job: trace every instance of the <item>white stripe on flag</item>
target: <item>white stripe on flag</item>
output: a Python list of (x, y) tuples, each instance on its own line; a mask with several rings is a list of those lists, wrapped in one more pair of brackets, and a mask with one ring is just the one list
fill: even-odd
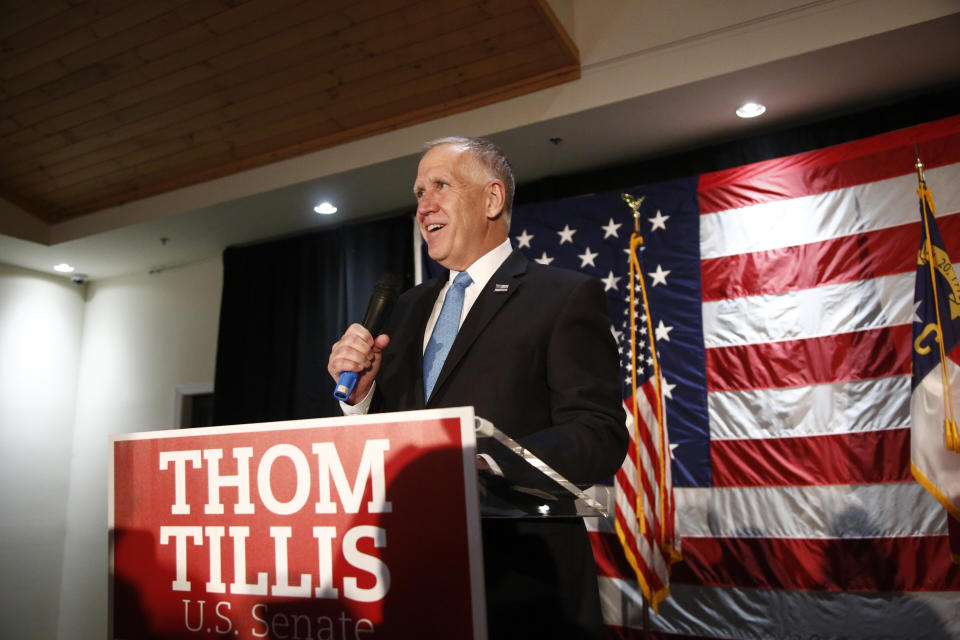
[[(907, 427), (910, 420), (910, 375), (879, 378), (799, 387), (729, 391), (716, 391), (708, 393), (708, 407), (712, 440), (720, 440), (844, 434)], [(748, 414), (753, 420), (743, 420)]]
[(813, 338), (909, 323), (912, 316), (912, 298), (914, 274), (911, 272), (853, 282), (823, 286), (780, 294), (755, 296), (703, 303), (703, 325), (705, 347), (711, 348)]
[[(707, 588), (675, 583), (671, 583), (671, 596), (660, 605), (661, 615), (651, 616), (651, 627), (654, 632), (694, 635), (715, 638), (759, 639), (764, 638), (922, 638), (930, 640), (947, 640), (960, 637), (960, 592), (923, 592), (867, 593), (763, 589)], [(638, 593), (635, 585), (620, 579), (600, 577), (599, 582), (605, 622), (609, 625), (642, 628), (642, 604), (632, 596)]]
[(916, 482), (881, 484), (731, 488), (675, 488), (678, 519), (678, 534), (683, 537), (756, 537), (820, 539), (854, 537), (885, 537), (946, 535), (946, 515), (938, 502)]
[[(912, 174), (814, 195), (765, 203), (702, 215), (700, 225), (701, 259), (706, 259), (802, 245), (915, 222), (917, 218), (916, 174)], [(942, 214), (960, 211), (960, 163), (925, 171), (928, 185), (937, 196), (938, 209)]]

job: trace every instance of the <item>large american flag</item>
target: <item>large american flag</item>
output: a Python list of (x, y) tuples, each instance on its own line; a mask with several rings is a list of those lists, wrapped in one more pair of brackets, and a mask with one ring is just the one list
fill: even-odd
[[(639, 210), (644, 246), (642, 254), (656, 348), (662, 370), (682, 561), (672, 566), (668, 596), (650, 622), (655, 637), (764, 638), (960, 638), (960, 567), (950, 562), (945, 511), (910, 475), (910, 365), (914, 275), (920, 238), (914, 165), (915, 145), (926, 166), (927, 184), (936, 196), (939, 226), (948, 254), (960, 257), (960, 116), (841, 145), (700, 176), (623, 190), (644, 200)], [(534, 260), (581, 270), (604, 281), (613, 323), (611, 329), (627, 355), (627, 246), (634, 216), (618, 191), (516, 208), (511, 228), (512, 242)], [(624, 557), (611, 519), (587, 519), (598, 563), (605, 620), (612, 637), (641, 637), (641, 590)], [(624, 402), (630, 402), (630, 384), (624, 384)]]

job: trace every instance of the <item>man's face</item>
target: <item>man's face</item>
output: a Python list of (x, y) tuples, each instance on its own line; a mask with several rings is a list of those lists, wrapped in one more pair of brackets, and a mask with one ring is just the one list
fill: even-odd
[(501, 241), (497, 232), (500, 225), (491, 218), (500, 213), (495, 200), (491, 201), (490, 183), (496, 181), (489, 178), (479, 162), (467, 151), (455, 145), (448, 144), (430, 149), (420, 161), (414, 191), (418, 201), (417, 218), (419, 229), (427, 245), (429, 256), (448, 269), (463, 271)]

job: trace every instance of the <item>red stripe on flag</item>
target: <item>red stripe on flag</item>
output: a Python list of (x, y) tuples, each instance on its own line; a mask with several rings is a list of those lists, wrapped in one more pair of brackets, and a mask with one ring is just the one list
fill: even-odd
[[(863, 592), (950, 591), (960, 588), (960, 568), (949, 561), (949, 545), (947, 536), (917, 536), (911, 537), (795, 539), (775, 538), (684, 538), (684, 562), (674, 565), (674, 582), (711, 586)], [(869, 513), (856, 513), (850, 517), (862, 517), (865, 528), (869, 526)]]
[(911, 481), (912, 477), (909, 466), (910, 428), (899, 428), (879, 431), (804, 437), (728, 440), (715, 440), (710, 443), (714, 487), (762, 486), (798, 486)]
[(704, 214), (733, 209), (761, 203), (816, 194), (907, 174), (915, 170), (914, 142), (918, 145), (920, 157), (928, 169), (960, 161), (960, 115), (950, 118), (815, 151), (808, 152), (701, 175), (698, 185), (700, 212)]
[(623, 552), (623, 548), (617, 535), (610, 532), (589, 532), (589, 537), (597, 566), (597, 574), (601, 576), (621, 578), (635, 581), (636, 577)]
[[(920, 231), (919, 222), (816, 243), (753, 253), (735, 255), (703, 260), (701, 264), (703, 300), (707, 302), (725, 299), (801, 290), (821, 285), (845, 283), (915, 270)], [(939, 216), (937, 221), (949, 255), (960, 255), (960, 215)], [(905, 242), (904, 238), (917, 238), (917, 242)]]
[[(908, 537), (852, 538), (770, 538), (760, 537), (726, 538), (684, 537), (683, 542), (684, 560), (673, 566), (672, 582), (715, 587), (788, 589), (857, 592), (952, 591), (960, 589), (960, 566), (949, 562), (949, 541), (947, 536), (914, 536)], [(598, 576), (633, 580), (628, 565), (598, 564)], [(610, 549), (619, 544), (615, 534), (604, 532), (590, 532), (590, 538), (594, 551)], [(850, 517), (862, 518), (865, 527), (869, 527), (869, 514), (852, 513)]]
[(707, 391), (727, 391), (794, 387), (908, 374), (910, 370), (910, 361), (912, 337), (910, 324), (801, 340), (710, 348), (706, 350)]

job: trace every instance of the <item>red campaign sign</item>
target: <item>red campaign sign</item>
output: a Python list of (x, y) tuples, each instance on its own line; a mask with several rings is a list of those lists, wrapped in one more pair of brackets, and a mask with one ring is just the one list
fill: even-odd
[(132, 434), (111, 439), (110, 551), (111, 567), (111, 639), (231, 639), (328, 640), (441, 637), (486, 638), (472, 407), (376, 415)]

